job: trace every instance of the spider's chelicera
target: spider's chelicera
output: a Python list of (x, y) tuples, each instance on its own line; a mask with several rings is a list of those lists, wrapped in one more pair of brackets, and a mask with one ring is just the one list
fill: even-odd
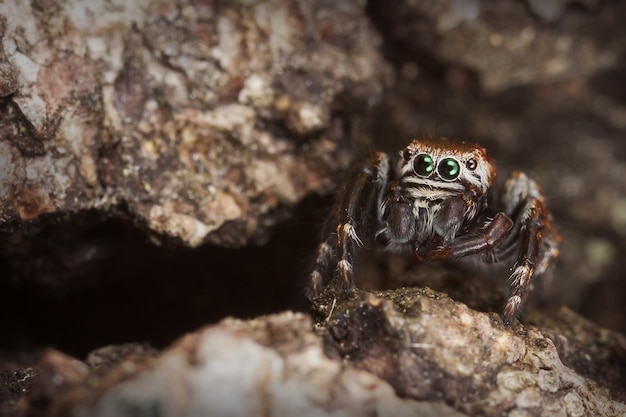
[(315, 296), (328, 281), (337, 275), (346, 294), (355, 291), (353, 267), (354, 254), (362, 244), (362, 238), (372, 237), (391, 252), (410, 254), (420, 260), (441, 259), (453, 259), (478, 254), (483, 262), (491, 263), (510, 260), (512, 264), (511, 290), (503, 312), (504, 322), (509, 325), (517, 318), (530, 292), (539, 281), (549, 282), (555, 260), (559, 252), (560, 237), (537, 184), (523, 173), (516, 172), (506, 179), (501, 190), (493, 184), (497, 170), (483, 148), (477, 145), (440, 138), (418, 138), (411, 143), (396, 156), (392, 157), (384, 153), (374, 153), (361, 165), (356, 167), (338, 194), (329, 222), (323, 231), (323, 236), (310, 277), (308, 292), (310, 297)]

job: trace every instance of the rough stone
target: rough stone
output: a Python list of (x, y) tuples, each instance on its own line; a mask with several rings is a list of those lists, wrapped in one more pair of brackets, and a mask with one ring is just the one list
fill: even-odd
[[(610, 351), (624, 353), (625, 336), (605, 330), (604, 342), (579, 346), (567, 332), (553, 329), (541, 324), (565, 319), (578, 329), (578, 337), (593, 337), (582, 329), (590, 330), (583, 319), (566, 310), (551, 314), (533, 313), (535, 325), (504, 326), (497, 314), (469, 309), (466, 305), (428, 288), (409, 288), (361, 294), (351, 300), (341, 296), (334, 285), (329, 285), (315, 301), (316, 326), (307, 315), (289, 312), (247, 320), (228, 319), (186, 335), (158, 355), (146, 348), (109, 348), (92, 353), (86, 365), (56, 353), (47, 353), (41, 361), (31, 386), (27, 410), (39, 410), (42, 416), (128, 416), (155, 413), (162, 416), (351, 415), (378, 415), (501, 416), (503, 412), (517, 416), (550, 416), (565, 412), (569, 415), (619, 416), (626, 412), (624, 381), (616, 382), (613, 375), (582, 370), (568, 364), (567, 352), (573, 345), (581, 356)], [(611, 366), (624, 378), (625, 361), (594, 359), (595, 364)], [(562, 340), (559, 346), (552, 342), (557, 337)]]
[(194, 247), (209, 241), (222, 246), (241, 246), (251, 240), (265, 242), (269, 228), (286, 215), (285, 211), (309, 193), (328, 189), (331, 174), (342, 168), (339, 143), (348, 143), (347, 128), (336, 127), (353, 125), (376, 102), (390, 74), (378, 50), (379, 40), (364, 13), (364, 2), (311, 2), (275, 0), (264, 2), (177, 2), (154, 0), (141, 5), (121, 3), (112, 9), (107, 1), (72, 0), (44, 10), (33, 3), (13, 0), (0, 3), (0, 108), (0, 229), (9, 229), (9, 223), (37, 219), (43, 214), (58, 214), (93, 209), (110, 212), (122, 207), (152, 232)]
[[(556, 320), (568, 319), (578, 330), (575, 337), (563, 325), (557, 329), (548, 325), (554, 320), (550, 314), (533, 313), (536, 326), (518, 324), (512, 328), (505, 327), (497, 313), (480, 313), (429, 288), (409, 288), (363, 293), (354, 299), (346, 299), (331, 286), (315, 302), (319, 327), (325, 338), (325, 351), (330, 357), (344, 361), (387, 380), (400, 396), (421, 400), (440, 398), (459, 411), (469, 415), (500, 416), (504, 410), (515, 415), (548, 416), (558, 409), (565, 408), (570, 415), (618, 416), (626, 412), (624, 385), (625, 361), (612, 359), (598, 360), (598, 350), (604, 355), (617, 351), (624, 353), (625, 336), (604, 330), (606, 342), (579, 344), (577, 338), (592, 338), (598, 327), (586, 327), (585, 320), (568, 310), (562, 310), (555, 314)], [(574, 350), (577, 358), (594, 354), (593, 362), (599, 368), (580, 370), (567, 355)], [(602, 366), (613, 367), (613, 373), (605, 373)], [(406, 305), (414, 306), (407, 313)], [(552, 342), (558, 338), (561, 343)]]
[[(107, 374), (80, 387), (69, 387), (48, 409), (47, 416), (115, 417), (157, 414), (164, 417), (193, 416), (360, 416), (364, 415), (395, 416), (433, 415), (459, 417), (465, 416), (440, 402), (419, 402), (397, 397), (388, 383), (371, 374), (328, 358), (323, 353), (322, 340), (311, 330), (312, 324), (308, 316), (288, 312), (246, 321), (228, 319), (183, 337), (154, 360), (133, 363), (127, 360), (110, 368)], [(49, 376), (35, 383), (45, 384)]]

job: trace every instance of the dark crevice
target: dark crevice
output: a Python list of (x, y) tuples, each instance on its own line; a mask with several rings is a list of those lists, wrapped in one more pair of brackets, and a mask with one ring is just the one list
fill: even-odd
[(0, 290), (0, 328), (4, 329), (0, 342), (0, 352), (15, 349), (35, 350), (47, 346), (53, 346), (69, 354), (82, 358), (91, 350), (105, 345), (129, 342), (147, 342), (157, 347), (163, 347), (184, 333), (228, 316), (246, 318), (290, 309), (303, 311), (309, 309), (303, 293), (309, 254), (313, 252), (319, 223), (323, 220), (327, 200), (311, 196), (299, 205), (290, 221), (279, 226), (266, 246), (238, 249), (227, 249), (206, 245), (196, 249), (156, 246), (130, 221), (104, 217), (96, 213), (79, 214), (62, 220), (48, 220), (19, 239), (10, 239), (11, 247), (4, 246), (0, 259), (0, 274), (3, 278)]

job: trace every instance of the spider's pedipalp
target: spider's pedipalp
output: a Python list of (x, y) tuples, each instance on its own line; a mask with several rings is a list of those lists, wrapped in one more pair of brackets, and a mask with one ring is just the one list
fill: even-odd
[(443, 259), (464, 257), (473, 254), (490, 251), (501, 241), (502, 241), (512, 228), (513, 222), (505, 213), (499, 212), (494, 218), (486, 223), (479, 233), (469, 235), (453, 240), (446, 245), (433, 250), (428, 253), (428, 259)]

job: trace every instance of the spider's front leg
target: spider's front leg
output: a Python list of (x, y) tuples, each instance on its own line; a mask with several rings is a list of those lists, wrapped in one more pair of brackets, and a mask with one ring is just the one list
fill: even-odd
[(487, 222), (483, 225), (478, 233), (473, 233), (469, 235), (451, 240), (445, 245), (430, 251), (427, 256), (428, 259), (451, 259), (458, 258), (482, 252), (488, 252), (494, 250), (499, 243), (502, 242), (514, 225), (513, 220), (503, 212), (498, 212), (493, 219)]
[(307, 298), (312, 299), (331, 278), (338, 272), (340, 283), (346, 293), (352, 293), (355, 288), (353, 273), (353, 263), (355, 252), (362, 243), (361, 236), (370, 235), (373, 220), (379, 218), (380, 203), (390, 175), (390, 163), (388, 155), (381, 153), (375, 153), (352, 171), (348, 179), (339, 192), (329, 219), (323, 230), (322, 241), (319, 245), (312, 272), (310, 273), (307, 291)]
[(490, 253), (493, 261), (515, 256), (516, 261), (511, 276), (511, 290), (504, 309), (503, 318), (506, 325), (510, 325), (519, 315), (535, 283), (543, 283), (546, 288), (551, 279), (552, 269), (559, 252), (560, 237), (545, 204), (544, 198), (535, 182), (524, 174), (517, 172), (505, 181), (505, 192), (503, 197), (504, 211), (496, 214), (492, 220), (481, 225), (480, 230), (452, 240), (442, 247), (429, 252), (428, 259), (456, 258), (479, 253)]

